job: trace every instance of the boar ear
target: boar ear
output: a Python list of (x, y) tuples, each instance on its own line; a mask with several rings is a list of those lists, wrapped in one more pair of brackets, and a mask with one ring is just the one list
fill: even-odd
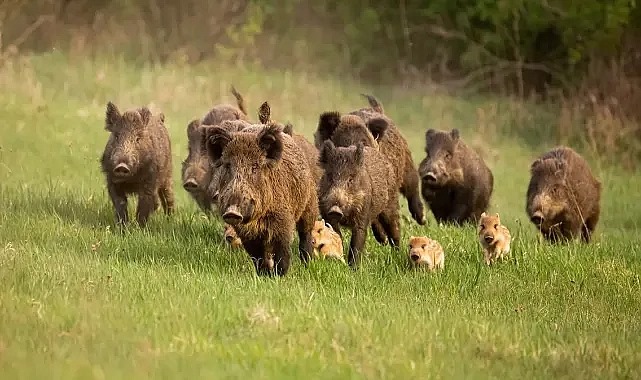
[(292, 136), (293, 134), (293, 126), (292, 124), (288, 122), (284, 127), (283, 130), (284, 133), (289, 135)]
[(451, 137), (454, 141), (457, 141), (459, 139), (460, 135), (460, 133), (458, 129), (454, 128), (455, 129), (452, 129), (450, 133)]
[(325, 140), (321, 148), (319, 159), (320, 164), (321, 163), (330, 163), (335, 149), (335, 145), (334, 144), (331, 140), (327, 139), (328, 140)]
[(483, 213), (479, 216), (482, 218), (487, 216), (487, 213), (485, 212), (481, 212)]
[(363, 164), (364, 156), (364, 145), (362, 142), (358, 142), (356, 146), (356, 150), (355, 155), (356, 162), (359, 166)]
[(319, 121), (317, 129), (322, 141), (330, 139), (333, 134), (338, 126), (340, 122), (340, 113), (333, 111), (331, 112), (325, 112), (320, 115)]
[(270, 119), (271, 115), (271, 111), (270, 106), (266, 100), (259, 108), (258, 113), (259, 120), (261, 124), (267, 124)]
[(429, 128), (425, 133), (425, 139), (427, 143), (436, 132), (435, 129), (431, 128)]
[(534, 172), (538, 166), (542, 164), (542, 160), (541, 159), (537, 159), (533, 161), (530, 167), (530, 172)]
[(159, 117), (160, 122), (164, 124), (165, 120), (165, 116), (163, 112), (160, 112), (158, 115), (158, 119)]
[(205, 136), (206, 148), (209, 155), (214, 162), (220, 159), (224, 150), (227, 145), (231, 140), (231, 136), (228, 131), (218, 126), (211, 126), (204, 129)]
[(141, 119), (141, 123), (143, 127), (147, 126), (152, 117), (152, 114), (150, 110), (146, 107), (141, 107), (143, 108), (140, 108), (138, 113), (139, 113)]
[(193, 133), (197, 131), (201, 124), (201, 121), (198, 119), (192, 119), (194, 120), (190, 121), (187, 127), (187, 131), (188, 135)]
[(114, 130), (115, 125), (120, 121), (122, 116), (116, 105), (110, 101), (106, 105), (105, 125), (105, 129), (110, 132)]
[(377, 141), (382, 138), (389, 126), (388, 122), (382, 118), (374, 118), (369, 120), (367, 124), (368, 129), (369, 129), (373, 136)]
[(282, 130), (276, 125), (269, 125), (258, 134), (258, 140), (260, 148), (266, 153), (266, 158), (271, 161), (277, 161), (281, 159), (283, 151), (284, 145), (282, 139), (281, 132)]

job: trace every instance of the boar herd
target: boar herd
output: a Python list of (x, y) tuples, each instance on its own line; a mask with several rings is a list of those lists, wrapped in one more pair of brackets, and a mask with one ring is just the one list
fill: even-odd
[[(416, 224), (426, 225), (424, 201), (437, 222), (461, 226), (470, 223), (477, 223), (479, 239), (487, 265), (509, 253), (510, 232), (500, 224), (499, 214), (487, 214), (494, 185), (493, 174), (480, 155), (462, 141), (459, 130), (443, 131), (429, 128), (425, 133), (425, 158), (416, 166), (405, 138), (375, 97), (363, 94), (369, 105), (345, 114), (334, 111), (321, 113), (312, 143), (296, 132), (291, 124), (273, 120), (267, 101), (258, 108), (257, 121), (252, 122), (240, 93), (232, 86), (237, 105), (217, 104), (201, 118), (187, 124), (188, 155), (181, 165), (182, 185), (203, 212), (223, 218), (225, 239), (231, 246), (241, 247), (248, 253), (258, 274), (283, 276), (288, 272), (294, 233), (298, 238), (298, 253), (303, 264), (314, 258), (335, 258), (343, 261), (342, 227), (351, 232), (346, 262), (355, 269), (360, 264), (369, 228), (378, 244), (401, 247), (401, 231), (399, 193), (406, 199), (409, 213)], [(171, 144), (163, 113), (153, 114), (146, 106), (122, 112), (110, 101), (106, 108), (105, 128), (110, 134), (100, 163), (119, 226), (128, 224), (127, 196), (137, 194), (136, 220), (142, 228), (160, 204), (167, 215), (172, 214), (175, 208), (172, 180)], [(601, 184), (593, 175), (585, 159), (569, 147), (558, 147), (537, 158), (530, 167), (530, 182), (527, 190), (526, 211), (529, 218), (547, 240), (557, 242), (580, 238), (588, 244), (599, 219)], [(409, 261), (417, 265), (425, 264), (431, 269), (444, 267), (444, 253), (440, 243), (427, 237), (411, 236), (409, 244)]]

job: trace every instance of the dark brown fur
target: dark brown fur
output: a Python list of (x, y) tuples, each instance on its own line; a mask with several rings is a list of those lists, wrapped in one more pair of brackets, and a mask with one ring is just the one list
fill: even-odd
[[(393, 164), (395, 181), (398, 189), (407, 200), (410, 213), (415, 221), (421, 225), (425, 224), (424, 208), (420, 198), (419, 180), (416, 168), (407, 142), (393, 121), (383, 113), (383, 107), (373, 96), (364, 95), (368, 100), (370, 107), (353, 111), (343, 117), (337, 112), (326, 112), (321, 114), (314, 138), (316, 146), (319, 150), (324, 140), (331, 139), (336, 146), (349, 146), (361, 142), (366, 146), (374, 147), (378, 146), (382, 154)], [(378, 241), (384, 240), (385, 236), (377, 236), (383, 231), (378, 231), (375, 224), (375, 234)], [(359, 123), (353, 119), (354, 115), (363, 121)]]
[(460, 225), (464, 223), (476, 223), (481, 214), (487, 210), (493, 190), (493, 174), (480, 156), (461, 139), (457, 129), (448, 132), (428, 129), (425, 135), (426, 143), (425, 148), (426, 156), (419, 165), (422, 195), (438, 222), (449, 223)]
[(111, 133), (101, 158), (101, 168), (106, 178), (108, 192), (115, 210), (117, 223), (121, 225), (128, 223), (127, 196), (134, 193), (138, 195), (138, 202), (136, 217), (138, 223), (142, 228), (146, 225), (148, 218), (157, 208), (160, 202), (166, 214), (172, 214), (174, 207), (174, 197), (172, 185), (172, 177), (171, 148), (169, 136), (164, 124), (164, 117), (162, 113), (154, 116), (147, 107), (127, 111), (121, 114), (115, 104), (109, 102), (106, 108), (105, 129)]
[[(322, 169), (318, 163), (319, 154), (319, 150), (302, 135), (298, 134), (293, 131), (293, 125), (290, 123), (286, 123), (283, 127), (283, 133), (292, 136), (297, 145), (302, 149), (313, 172), (317, 184), (319, 183), (322, 175)], [(260, 107), (258, 111), (258, 115), (260, 123), (265, 124), (275, 123), (271, 117), (271, 109), (268, 102), (264, 102)]]
[(571, 148), (562, 146), (555, 148), (541, 156), (533, 162), (530, 169), (531, 175), (526, 196), (526, 211), (529, 218), (547, 240), (554, 242), (566, 241), (581, 237), (582, 241), (589, 243), (599, 220), (600, 214), (601, 183), (594, 176), (586, 160)]
[[(206, 151), (203, 147), (203, 134), (202, 125), (220, 125), (226, 121), (237, 121), (241, 122), (247, 120), (243, 98), (232, 85), (231, 91), (236, 98), (238, 107), (227, 104), (222, 104), (214, 106), (201, 120), (192, 120), (187, 127), (188, 147), (188, 155), (182, 164), (181, 174), (183, 183), (183, 187), (197, 203), (202, 211), (209, 214), (212, 210), (212, 200), (210, 196), (207, 192), (212, 176), (209, 160)], [(236, 124), (228, 124), (233, 127)]]
[(282, 128), (276, 125), (270, 125), (257, 131), (243, 130), (239, 132), (230, 132), (220, 127), (207, 128), (206, 145), (213, 164), (219, 172), (219, 188), (218, 209), (225, 222), (233, 226), (245, 249), (253, 260), (257, 273), (262, 274), (271, 273), (271, 263), (275, 266), (275, 273), (281, 276), (286, 274), (290, 264), (290, 246), (292, 242), (294, 229), (298, 231), (299, 243), (299, 253), (302, 261), (307, 262), (312, 252), (311, 233), (315, 221), (318, 217), (318, 202), (312, 173), (302, 151), (290, 136), (282, 133)]
[(324, 171), (319, 190), (319, 206), (322, 217), (340, 234), (340, 226), (348, 227), (352, 233), (348, 258), (349, 265), (353, 267), (358, 266), (367, 235), (368, 227), (378, 219), (393, 246), (398, 246), (400, 234), (398, 195), (393, 168), (385, 156), (375, 148), (367, 147), (360, 142), (355, 146), (337, 148), (331, 140), (326, 140), (321, 151), (320, 161)]

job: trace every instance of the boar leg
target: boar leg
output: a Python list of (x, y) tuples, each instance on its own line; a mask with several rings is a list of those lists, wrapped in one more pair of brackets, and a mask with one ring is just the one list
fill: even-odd
[(377, 219), (376, 219), (372, 221), (371, 228), (374, 236), (377, 242), (378, 242), (382, 245), (386, 245), (388, 241), (388, 237), (383, 226), (379, 220)]
[(367, 229), (368, 223), (362, 222), (355, 225), (352, 229), (352, 234), (350, 242), (350, 248), (348, 258), (348, 263), (351, 267), (356, 268), (360, 265), (361, 259), (361, 252), (364, 248), (367, 235)]
[(595, 229), (598, 222), (599, 216), (598, 212), (586, 220), (584, 225), (582, 227), (582, 238), (585, 243), (589, 243), (591, 239), (593, 233)]
[[(288, 237), (286, 233), (285, 236), (275, 236), (272, 245), (274, 256), (273, 256), (276, 273), (279, 276), (284, 276), (288, 272), (290, 264), (291, 250), (291, 237)], [(311, 227), (310, 229), (310, 244), (311, 242)]]
[(452, 222), (457, 225), (463, 224), (469, 215), (468, 195), (466, 191), (458, 191), (453, 198), (453, 202), (452, 209), (449, 215), (448, 219)]
[(250, 257), (255, 268), (257, 275), (262, 276), (268, 276), (272, 275), (272, 271), (269, 266), (265, 259), (265, 254), (266, 250), (262, 239), (258, 238), (259, 239), (243, 239), (242, 244), (245, 249)]
[(424, 212), (424, 207), (421, 198), (421, 194), (419, 184), (419, 178), (418, 173), (414, 166), (413, 162), (409, 161), (406, 166), (402, 185), (400, 191), (407, 200), (410, 213), (413, 219), (420, 225), (425, 225), (426, 222)]
[(145, 192), (141, 192), (138, 196), (138, 204), (136, 212), (136, 216), (139, 226), (143, 228), (146, 224), (150, 214), (157, 209), (158, 203), (157, 194), (149, 193)]
[(312, 236), (311, 232), (313, 228), (314, 222), (305, 217), (305, 215), (297, 222), (297, 231), (299, 239), (299, 255), (301, 260), (304, 264), (308, 263), (310, 259), (310, 255), (313, 250), (312, 240)]
[(108, 192), (114, 207), (116, 215), (116, 224), (123, 225), (128, 223), (128, 216), (127, 207), (128, 203), (126, 194), (115, 187), (115, 186), (111, 185), (108, 188)]
[(400, 219), (397, 207), (390, 210), (387, 210), (383, 212), (378, 216), (389, 237), (390, 243), (393, 247), (398, 247), (400, 242)]
[(165, 214), (169, 215), (173, 213), (175, 205), (173, 189), (171, 185), (171, 179), (165, 181), (158, 189), (158, 193), (162, 207), (165, 213)]

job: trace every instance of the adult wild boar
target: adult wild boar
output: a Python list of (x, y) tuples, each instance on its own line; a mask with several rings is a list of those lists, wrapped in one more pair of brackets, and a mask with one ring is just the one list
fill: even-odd
[(340, 226), (348, 227), (352, 233), (348, 258), (349, 266), (356, 267), (360, 262), (360, 254), (365, 244), (368, 227), (377, 219), (393, 246), (398, 246), (400, 238), (400, 229), (398, 195), (398, 189), (394, 180), (393, 167), (384, 155), (375, 148), (367, 146), (360, 142), (356, 146), (336, 147), (331, 140), (325, 140), (320, 155), (320, 162), (324, 170), (319, 190), (319, 206), (322, 218), (328, 222), (336, 232), (340, 233)]
[(229, 104), (221, 104), (214, 106), (201, 120), (192, 120), (187, 127), (188, 149), (188, 155), (182, 163), (181, 176), (182, 174), (183, 187), (197, 203), (201, 210), (207, 213), (212, 212), (212, 201), (210, 197), (207, 193), (207, 189), (211, 180), (212, 174), (207, 153), (203, 146), (203, 134), (202, 125), (219, 125), (225, 121), (230, 120), (238, 120), (243, 121), (247, 120), (243, 98), (232, 85), (232, 92), (237, 101), (237, 107)]
[(419, 173), (421, 180), (421, 188), (423, 197), (438, 222), (449, 223), (460, 225), (464, 223), (475, 223), (483, 212), (487, 209), (493, 190), (493, 174), (479, 154), (462, 141), (458, 128), (448, 132), (428, 129), (425, 134), (426, 143), (425, 148), (426, 156), (419, 165)]
[(544, 238), (553, 242), (558, 242), (571, 240), (580, 236), (583, 242), (589, 243), (598, 222), (600, 214), (601, 183), (594, 176), (587, 161), (570, 147), (559, 146), (542, 155), (531, 164), (530, 171), (531, 176), (526, 195), (526, 212), (532, 223), (537, 226)]
[(331, 139), (336, 146), (349, 146), (361, 142), (366, 146), (378, 147), (385, 157), (394, 165), (394, 178), (398, 189), (407, 200), (410, 213), (413, 219), (420, 225), (425, 225), (424, 208), (420, 198), (419, 180), (417, 171), (407, 142), (394, 122), (384, 114), (382, 105), (372, 95), (364, 95), (368, 100), (370, 107), (358, 109), (347, 114), (360, 118), (364, 123), (344, 122), (339, 112), (326, 112), (320, 115), (318, 126), (314, 138), (316, 147), (320, 149), (324, 140)]
[(166, 214), (172, 214), (174, 207), (174, 196), (172, 186), (172, 168), (170, 138), (164, 124), (164, 117), (162, 113), (154, 116), (146, 106), (121, 113), (113, 102), (108, 102), (106, 109), (105, 129), (111, 133), (101, 158), (101, 168), (106, 177), (107, 189), (115, 210), (117, 223), (121, 225), (128, 223), (127, 198), (128, 194), (138, 194), (136, 218), (139, 225), (144, 228), (151, 213), (155, 211), (160, 203)]
[(290, 136), (282, 132), (278, 125), (269, 125), (254, 131), (230, 132), (218, 126), (208, 128), (206, 136), (207, 151), (219, 175), (219, 184), (218, 209), (224, 221), (233, 226), (245, 249), (252, 259), (258, 274), (271, 273), (272, 264), (277, 275), (282, 276), (286, 274), (290, 265), (290, 246), (293, 240), (293, 230), (297, 229), (299, 240), (299, 253), (302, 261), (307, 262), (312, 252), (311, 233), (315, 221), (318, 217), (318, 201), (313, 176), (303, 153)]

